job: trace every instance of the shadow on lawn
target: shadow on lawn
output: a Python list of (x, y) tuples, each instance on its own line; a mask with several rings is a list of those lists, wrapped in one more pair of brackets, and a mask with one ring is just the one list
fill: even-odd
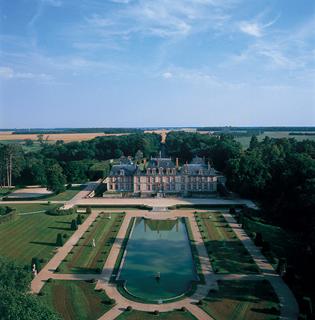
[(49, 227), (47, 228), (57, 230), (66, 231), (71, 231), (71, 228), (57, 227)]
[(34, 241), (29, 242), (32, 244), (44, 245), (47, 246), (51, 246), (56, 247), (56, 243), (54, 242), (55, 243), (48, 242)]

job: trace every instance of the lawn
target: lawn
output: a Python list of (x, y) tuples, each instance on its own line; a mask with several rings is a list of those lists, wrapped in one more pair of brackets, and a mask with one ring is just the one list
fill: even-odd
[[(57, 234), (60, 233), (65, 234), (69, 237), (73, 232), (70, 228), (71, 220), (75, 218), (77, 214), (65, 216), (51, 216), (44, 213), (40, 213), (34, 214), (18, 216), (15, 220), (0, 224), (0, 255), (6, 256), (15, 260), (23, 264), (30, 264), (32, 257), (37, 257), (40, 259), (50, 259), (53, 255)], [(31, 205), (19, 205), (18, 211), (35, 210), (41, 209), (33, 204)], [(18, 205), (12, 205), (12, 207), (17, 207)], [(46, 208), (49, 206), (41, 205)]]
[(83, 281), (58, 281), (54, 280), (54, 281), (45, 285), (42, 292), (45, 294), (39, 297), (43, 302), (57, 312), (65, 320), (96, 320), (113, 306), (109, 305), (109, 301), (104, 291), (100, 292), (95, 290), (95, 284), (90, 283)]
[(219, 289), (217, 292), (210, 292), (207, 298), (203, 300), (203, 304), (201, 308), (216, 320), (267, 320), (278, 319), (279, 310), (278, 299), (276, 295), (268, 281), (234, 281), (218, 281)]
[(15, 204), (9, 203), (11, 204), (6, 204), (6, 202), (2, 202), (1, 201), (0, 206), (7, 206), (17, 211), (17, 213), (26, 213), (37, 212), (41, 211), (44, 212), (50, 209), (55, 208), (61, 206), (57, 204), (40, 204), (36, 203), (20, 204)]
[(67, 190), (56, 195), (53, 195), (45, 198), (45, 200), (52, 201), (67, 201), (72, 199), (77, 193), (83, 189), (84, 189), (85, 185), (81, 185), (79, 186), (74, 186), (68, 189)]
[(242, 274), (255, 273), (259, 273), (259, 270), (251, 256), (241, 242), (237, 237), (231, 227), (227, 223), (219, 211), (211, 211), (206, 213), (196, 213), (196, 220), (205, 243), (212, 266), (217, 273), (237, 273)]
[[(77, 245), (73, 248), (72, 253), (67, 256), (60, 266), (61, 272), (66, 273), (95, 273), (102, 269), (116, 236), (124, 217), (124, 213), (115, 213), (111, 215), (111, 219), (108, 218), (109, 214), (100, 214), (96, 221), (91, 225), (87, 231), (79, 241)], [(92, 248), (92, 242), (95, 238), (96, 247)]]
[(116, 320), (150, 320), (154, 319), (173, 320), (194, 320), (196, 319), (193, 315), (186, 311), (187, 312), (180, 311), (176, 311), (160, 313), (159, 315), (153, 315), (152, 313), (133, 310), (134, 311), (126, 311), (116, 318)]
[(245, 217), (245, 221), (246, 231), (249, 234), (260, 232), (264, 241), (267, 241), (270, 245), (271, 249), (271, 253), (266, 256), (269, 260), (274, 266), (277, 264), (275, 258), (274, 260), (274, 255), (279, 258), (283, 257), (287, 258), (289, 263), (293, 263), (303, 255), (303, 250), (305, 250), (294, 233), (285, 230), (280, 227), (256, 221)]

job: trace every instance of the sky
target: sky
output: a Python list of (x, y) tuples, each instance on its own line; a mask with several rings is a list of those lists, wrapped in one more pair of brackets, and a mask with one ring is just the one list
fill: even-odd
[(315, 126), (315, 0), (309, 0), (0, 0), (0, 128), (89, 127), (207, 126)]

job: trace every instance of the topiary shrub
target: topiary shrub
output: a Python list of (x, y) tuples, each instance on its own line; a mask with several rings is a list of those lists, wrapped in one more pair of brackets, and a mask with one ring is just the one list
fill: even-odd
[(130, 306), (127, 306), (126, 311), (130, 312), (131, 311), (134, 309)]
[(76, 220), (73, 219), (71, 222), (71, 230), (77, 230), (78, 229), (77, 225)]
[(180, 310), (183, 312), (186, 312), (187, 311), (186, 307), (183, 306), (183, 308), (182, 306)]
[(82, 223), (82, 217), (79, 213), (76, 220), (77, 224), (77, 225), (81, 225)]
[(156, 310), (152, 313), (157, 316), (159, 315), (159, 311), (157, 310)]
[(92, 212), (92, 211), (91, 207), (87, 207), (86, 209), (86, 213), (89, 214), (93, 213)]
[(60, 233), (57, 234), (56, 245), (59, 246), (63, 246), (63, 241), (62, 234)]

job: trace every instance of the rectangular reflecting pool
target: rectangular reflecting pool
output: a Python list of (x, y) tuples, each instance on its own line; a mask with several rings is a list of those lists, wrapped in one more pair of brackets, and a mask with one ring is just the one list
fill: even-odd
[(124, 282), (124, 289), (129, 294), (140, 299), (147, 301), (155, 301), (172, 299), (182, 295), (191, 288), (192, 281), (198, 280), (185, 223), (185, 219), (169, 220), (155, 220), (140, 218), (136, 218), (128, 243), (118, 278)]

